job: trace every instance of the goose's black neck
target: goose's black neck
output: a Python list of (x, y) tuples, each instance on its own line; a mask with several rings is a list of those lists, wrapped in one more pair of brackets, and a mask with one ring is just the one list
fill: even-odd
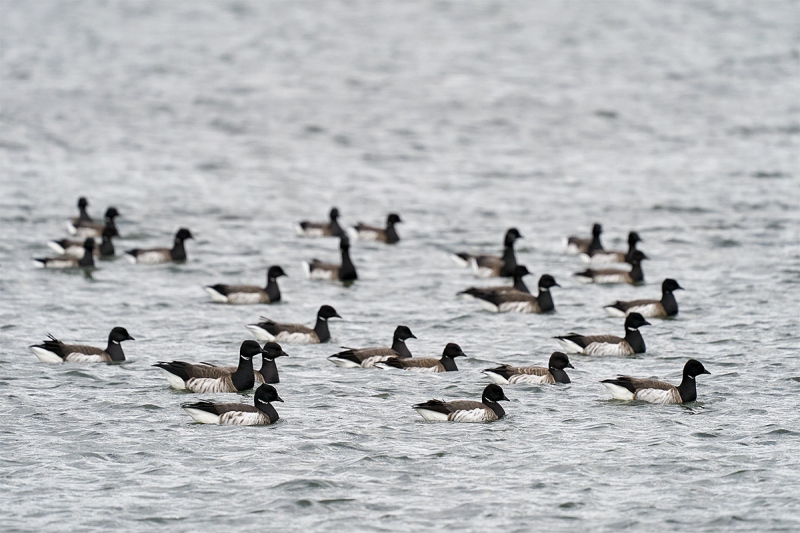
[(446, 371), (458, 371), (458, 369), (455, 361), (453, 358), (446, 356), (441, 356), (440, 363), (442, 364)]
[(530, 294), (530, 290), (524, 282), (522, 277), (514, 276), (514, 282), (513, 286), (516, 290)]
[(593, 253), (604, 250), (603, 246), (600, 239), (600, 235), (593, 235), (592, 239), (588, 247), (587, 253), (591, 256)]
[(85, 268), (89, 268), (94, 267), (94, 261), (93, 252), (90, 250), (84, 249), (84, 254), (82, 258), (78, 261), (79, 266)]
[(187, 257), (183, 239), (175, 238), (173, 246), (170, 252), (171, 257), (173, 261), (186, 261)]
[(274, 359), (270, 359), (264, 356), (262, 363), (262, 365), (259, 371), (263, 378), (265, 383), (270, 384), (274, 384), (279, 383), (279, 376), (277, 366)]
[(385, 241), (389, 244), (393, 244), (397, 243), (400, 239), (395, 227), (394, 223), (388, 223), (385, 231), (387, 240)]
[(631, 278), (634, 283), (640, 283), (644, 281), (644, 276), (640, 261), (636, 261), (632, 264), (632, 268), (630, 274)]
[(692, 377), (684, 373), (681, 384), (677, 387), (683, 403), (686, 403), (695, 401), (697, 397), (696, 384), (695, 378)]
[(673, 292), (669, 291), (665, 291), (662, 295), (661, 302), (662, 306), (663, 306), (667, 316), (674, 316), (678, 314), (678, 304)]
[(105, 228), (109, 228), (113, 229), (113, 234), (118, 236), (118, 233), (116, 225), (113, 217), (106, 217), (104, 222)]
[(101, 244), (99, 248), (100, 256), (103, 257), (110, 257), (115, 255), (115, 250), (111, 238), (107, 236), (104, 236)]
[(237, 369), (231, 376), (232, 382), (237, 391), (247, 390), (252, 388), (255, 382), (254, 378), (252, 358), (247, 358), (239, 356), (240, 357)]
[(537, 296), (537, 302), (541, 313), (549, 312), (554, 310), (554, 303), (551, 295), (549, 289), (539, 287), (539, 293)]
[(483, 398), (482, 403), (491, 409), (497, 416), (499, 420), (505, 416), (505, 412), (501, 405), (497, 402)]
[(557, 369), (553, 367), (549, 367), (549, 371), (553, 377), (556, 383), (566, 384), (571, 383), (571, 381), (565, 370), (561, 369)]
[(279, 302), (281, 299), (281, 294), (275, 277), (268, 277), (266, 289), (265, 289), (268, 297), (271, 303)]
[(279, 416), (277, 412), (274, 408), (271, 403), (256, 402), (256, 407), (261, 411), (268, 416), (271, 424), (277, 422)]
[(337, 219), (331, 218), (330, 225), (331, 235), (336, 237), (340, 237), (344, 235), (344, 231), (339, 224)]
[(501, 277), (512, 277), (517, 266), (517, 263), (514, 249), (513, 242), (510, 244), (505, 246), (502, 258), (503, 262), (503, 266), (501, 267), (500, 274)]
[(411, 358), (412, 356), (404, 341), (397, 338), (395, 338), (392, 345), (391, 349), (398, 354), (398, 358)]
[(86, 207), (82, 206), (78, 208), (80, 211), (78, 219), (79, 222), (92, 222), (93, 220), (86, 210)]
[(112, 361), (116, 362), (120, 362), (125, 361), (125, 356), (122, 348), (120, 343), (110, 340), (105, 351), (110, 355)]
[(632, 329), (626, 328), (625, 340), (631, 347), (635, 353), (644, 353), (646, 350), (645, 342), (641, 334), (638, 329)]
[(637, 250), (637, 247), (636, 242), (631, 242), (629, 246), (628, 250), (625, 256), (625, 262), (631, 262), (634, 254)]
[(357, 279), (357, 274), (356, 269), (350, 257), (349, 249), (343, 249), (341, 252), (341, 256), (342, 262), (339, 271), (339, 281), (352, 281)]
[(314, 330), (318, 338), (320, 343), (324, 343), (329, 341), (331, 337), (329, 332), (327, 320), (317, 317), (316, 323), (314, 327)]

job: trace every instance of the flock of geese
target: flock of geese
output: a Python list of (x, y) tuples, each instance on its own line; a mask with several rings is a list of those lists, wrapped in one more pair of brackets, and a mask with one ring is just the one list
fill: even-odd
[[(196, 422), (229, 425), (270, 425), (280, 418), (272, 403), (282, 401), (274, 385), (280, 382), (276, 359), (287, 355), (280, 344), (324, 344), (331, 339), (328, 320), (341, 317), (331, 305), (320, 306), (314, 326), (278, 323), (265, 318), (247, 327), (257, 339), (242, 342), (237, 366), (223, 367), (204, 362), (192, 363), (181, 361), (157, 362), (172, 388), (195, 393), (233, 393), (251, 390), (258, 382), (253, 405), (204, 401), (185, 403), (181, 406)], [(667, 319), (679, 313), (674, 291), (683, 289), (673, 278), (663, 280), (661, 298), (614, 302), (604, 308), (609, 315), (624, 318), (624, 336), (570, 333), (554, 337), (565, 351), (552, 353), (547, 366), (513, 366), (505, 364), (482, 371), (493, 382), (484, 388), (480, 401), (445, 401), (434, 399), (412, 406), (426, 421), (487, 422), (503, 418), (506, 414), (499, 402), (508, 399), (500, 385), (571, 383), (566, 370), (573, 367), (566, 353), (594, 356), (626, 356), (645, 352), (646, 346), (639, 328), (650, 324), (646, 318)], [(509, 286), (471, 287), (458, 294), (475, 300), (491, 312), (548, 313), (556, 309), (550, 290), (559, 285), (549, 273), (539, 277), (536, 296), (530, 292), (523, 279), (529, 272), (525, 265), (518, 265), (514, 245), (522, 236), (515, 227), (505, 232), (502, 255), (453, 253), (453, 260), (482, 278), (503, 277), (513, 280)], [(78, 201), (79, 216), (69, 220), (67, 228), (74, 238), (48, 242), (60, 256), (34, 259), (36, 267), (52, 269), (95, 269), (95, 258), (115, 258), (113, 239), (120, 236), (114, 220), (121, 215), (113, 206), (106, 210), (103, 222), (96, 222), (88, 213), (88, 201), (82, 197)], [(300, 237), (338, 237), (341, 257), (338, 263), (313, 259), (303, 264), (309, 278), (352, 284), (359, 278), (350, 254), (350, 237), (393, 245), (401, 241), (395, 225), (403, 221), (396, 213), (388, 214), (384, 228), (359, 223), (348, 230), (339, 225), (340, 211), (332, 208), (327, 222), (300, 221), (297, 228)], [(641, 264), (648, 257), (636, 247), (642, 240), (636, 232), (629, 233), (627, 250), (606, 250), (601, 243), (602, 225), (594, 224), (591, 237), (568, 237), (566, 246), (589, 262), (589, 268), (573, 275), (584, 283), (641, 285), (645, 279)], [(455, 358), (466, 356), (458, 344), (448, 343), (439, 358), (413, 357), (405, 341), (416, 338), (408, 327), (400, 324), (394, 331), (391, 347), (348, 348), (327, 358), (339, 368), (377, 368), (439, 373), (458, 370)], [(621, 375), (601, 382), (615, 399), (677, 405), (697, 400), (696, 376), (709, 373), (699, 361), (691, 359), (684, 364), (682, 381), (678, 386), (662, 381)], [(133, 339), (124, 327), (116, 327), (110, 332), (106, 348), (63, 343), (54, 337), (29, 347), (41, 362), (117, 363), (126, 360), (120, 343)], [(204, 287), (213, 301), (228, 304), (270, 304), (282, 300), (277, 278), (287, 275), (279, 265), (268, 268), (266, 286), (220, 284)], [(171, 247), (125, 250), (124, 255), (134, 263), (151, 264), (187, 261), (185, 241), (193, 238), (189, 228), (178, 229)], [(252, 359), (260, 355), (263, 365), (255, 371)], [(629, 264), (629, 268), (614, 268), (615, 264)]]

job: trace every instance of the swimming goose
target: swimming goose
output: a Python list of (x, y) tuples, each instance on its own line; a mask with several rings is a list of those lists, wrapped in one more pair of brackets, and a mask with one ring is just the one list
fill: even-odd
[(499, 292), (480, 292), (474, 293), (474, 297), (480, 302), (485, 309), (491, 312), (508, 312), (531, 313), (539, 314), (554, 311), (554, 304), (549, 288), (560, 286), (551, 275), (545, 274), (540, 277), (538, 284), (539, 294), (535, 296), (528, 293), (516, 290), (511, 290)]
[[(84, 256), (84, 241), (65, 239), (48, 241), (48, 246), (57, 253), (64, 255), (69, 255), (80, 258)], [(99, 247), (95, 247), (93, 251), (94, 256), (98, 256), (102, 258), (107, 258), (114, 257), (115, 253), (115, 249), (112, 240), (112, 238), (117, 236), (116, 228), (110, 227), (104, 227), (102, 234), (102, 241)]]
[(567, 242), (568, 252), (588, 254), (604, 249), (599, 237), (603, 232), (601, 224), (595, 223), (592, 229), (592, 238), (583, 238), (575, 236), (568, 237)]
[(652, 379), (644, 379), (621, 375), (614, 379), (603, 380), (601, 383), (608, 389), (614, 399), (623, 400), (639, 400), (651, 403), (662, 404), (680, 404), (692, 402), (697, 399), (696, 376), (704, 374), (710, 374), (699, 361), (690, 358), (684, 366), (682, 382), (677, 387), (669, 383)]
[[(254, 378), (256, 382), (274, 384), (280, 382), (277, 366), (275, 362), (275, 358), (288, 355), (277, 342), (267, 342), (264, 346), (262, 352), (262, 365), (260, 369), (254, 371)], [(218, 367), (214, 364), (202, 362), (201, 364), (232, 374), (236, 372), (237, 367)]]
[(342, 235), (340, 239), (341, 260), (341, 264), (326, 263), (314, 258), (309, 262), (304, 262), (303, 265), (309, 279), (337, 280), (344, 282), (351, 282), (357, 280), (358, 276), (354, 265), (350, 257), (349, 251), (350, 247), (349, 239), (346, 235)]
[(517, 229), (512, 227), (508, 229), (504, 237), (504, 252), (502, 257), (490, 255), (474, 255), (466, 253), (457, 253), (452, 255), (453, 259), (459, 264), (463, 266), (470, 266), (478, 277), (512, 277), (517, 264), (514, 248), (516, 240), (523, 238)]
[(33, 258), (34, 264), (37, 268), (59, 269), (82, 268), (86, 269), (94, 267), (94, 254), (95, 242), (92, 237), (87, 237), (83, 243), (83, 255), (80, 259), (72, 255), (62, 255), (57, 257), (45, 258)]
[(412, 406), (426, 421), (480, 422), (487, 422), (499, 420), (505, 416), (505, 412), (498, 402), (503, 400), (508, 401), (501, 387), (496, 384), (490, 384), (484, 389), (481, 402), (462, 400), (447, 402), (435, 399)]
[(617, 301), (613, 304), (604, 307), (609, 316), (622, 317), (633, 312), (637, 312), (647, 318), (666, 318), (678, 315), (678, 304), (672, 291), (684, 289), (674, 279), (668, 278), (662, 282), (662, 298), (659, 300), (651, 300)]
[(329, 236), (340, 237), (346, 234), (337, 221), (340, 215), (338, 208), (333, 207), (329, 214), (330, 221), (326, 223), (322, 223), (302, 221), (298, 224), (297, 229), (299, 235), (307, 237), (322, 237)]
[(636, 231), (631, 231), (628, 236), (628, 251), (616, 251), (599, 249), (592, 252), (589, 252), (581, 255), (582, 259), (593, 264), (605, 264), (630, 262), (637, 248), (637, 243), (643, 242)]
[(607, 284), (618, 284), (625, 283), (635, 285), (639, 285), (644, 283), (644, 275), (640, 262), (649, 258), (642, 252), (636, 249), (631, 257), (629, 262), (632, 266), (631, 271), (626, 271), (618, 269), (588, 269), (584, 271), (573, 274), (580, 281), (584, 283)]
[(264, 352), (257, 342), (252, 340), (243, 341), (240, 350), (239, 364), (233, 374), (223, 368), (216, 367), (205, 364), (193, 364), (180, 361), (166, 362), (158, 362), (155, 366), (162, 369), (166, 375), (170, 385), (175, 389), (201, 393), (236, 392), (251, 389), (255, 381), (252, 360), (254, 356)]
[(412, 357), (411, 353), (406, 346), (405, 341), (412, 338), (417, 339), (408, 327), (400, 325), (395, 329), (391, 348), (381, 347), (356, 349), (354, 348), (348, 348), (344, 351), (335, 354), (328, 357), (329, 361), (342, 368), (370, 368), (374, 367), (376, 363), (382, 362), (391, 357), (395, 357), (403, 359)]
[(484, 295), (492, 293), (501, 293), (515, 290), (529, 294), (530, 292), (527, 286), (523, 281), (523, 277), (532, 273), (528, 271), (527, 267), (523, 265), (518, 265), (515, 269), (513, 275), (513, 285), (509, 286), (474, 287), (459, 292), (458, 295), (462, 295), (469, 298), (476, 298), (480, 295)]
[(383, 242), (389, 244), (396, 244), (400, 239), (395, 228), (395, 224), (402, 223), (401, 218), (396, 213), (392, 213), (387, 216), (386, 228), (381, 228), (367, 225), (360, 222), (354, 227), (355, 233), (358, 238), (362, 240)]
[(49, 339), (40, 344), (29, 347), (39, 360), (46, 363), (79, 362), (120, 362), (125, 361), (125, 356), (120, 343), (127, 340), (135, 340), (128, 333), (126, 329), (121, 327), (114, 327), (108, 337), (108, 343), (106, 349), (83, 345), (71, 345), (62, 343), (52, 335), (48, 335)]
[(566, 368), (574, 368), (570, 362), (567, 355), (561, 352), (553, 352), (549, 359), (548, 367), (529, 366), (527, 367), (517, 367), (504, 364), (495, 368), (483, 370), (483, 373), (487, 375), (493, 383), (502, 384), (515, 384), (519, 383), (534, 384), (553, 384), (558, 383), (563, 384), (567, 384), (571, 382), (569, 377), (565, 371)]
[(100, 237), (105, 227), (114, 228), (115, 236), (119, 236), (115, 223), (115, 219), (121, 215), (115, 207), (109, 207), (106, 211), (104, 217), (104, 222), (100, 223), (91, 221), (77, 221), (77, 224), (69, 223), (67, 228), (70, 234), (74, 235), (79, 238), (94, 237)]
[(256, 324), (250, 324), (246, 326), (260, 341), (275, 341), (299, 344), (308, 344), (325, 343), (329, 341), (331, 337), (328, 327), (328, 320), (335, 317), (342, 318), (331, 305), (322, 305), (318, 311), (315, 325), (313, 329), (301, 324), (285, 324), (277, 323), (265, 317), (261, 317), (262, 321)]
[(89, 204), (88, 200), (84, 197), (80, 197), (78, 200), (77, 206), (79, 210), (79, 216), (70, 219), (68, 227), (76, 227), (83, 223), (89, 223), (94, 222), (92, 218), (88, 213), (86, 208), (87, 208)]
[(625, 337), (621, 338), (613, 335), (603, 335), (585, 336), (575, 333), (555, 337), (565, 350), (569, 353), (577, 353), (587, 355), (606, 356), (622, 356), (645, 353), (646, 349), (644, 340), (640, 333), (638, 328), (650, 324), (638, 313), (634, 312), (628, 315), (625, 320)]
[(125, 255), (135, 263), (148, 264), (157, 264), (171, 262), (181, 262), (186, 261), (187, 257), (184, 241), (188, 239), (193, 239), (191, 232), (185, 228), (180, 228), (175, 236), (172, 248), (161, 248), (141, 249), (137, 248), (125, 251)]
[(206, 401), (181, 404), (183, 408), (197, 423), (227, 425), (268, 425), (273, 424), (279, 420), (279, 415), (270, 402), (283, 401), (273, 386), (265, 384), (256, 389), (253, 406), (239, 403), (214, 403)]
[(262, 287), (253, 285), (234, 285), (218, 284), (211, 286), (206, 286), (205, 289), (214, 302), (233, 304), (257, 304), (261, 303), (265, 304), (276, 303), (281, 300), (281, 294), (276, 279), (281, 276), (287, 276), (280, 266), (275, 265), (270, 267), (267, 272), (267, 282), (266, 287)]
[(383, 368), (389, 367), (422, 372), (440, 373), (458, 370), (455, 361), (455, 357), (466, 357), (460, 346), (454, 343), (448, 343), (444, 349), (441, 359), (431, 358), (406, 358), (390, 357), (377, 365)]

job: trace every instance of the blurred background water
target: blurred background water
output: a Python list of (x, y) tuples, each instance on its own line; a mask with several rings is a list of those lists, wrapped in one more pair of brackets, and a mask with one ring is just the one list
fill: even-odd
[[(0, 446), (0, 499), (4, 531), (197, 530), (273, 527), (289, 530), (610, 530), (787, 531), (800, 529), (798, 305), (799, 284), (800, 9), (795, 1), (731, 2), (518, 1), (506, 2), (4, 1), (0, 1), (0, 266)], [(331, 345), (284, 347), (292, 357), (279, 360), (282, 423), (264, 429), (194, 426), (178, 406), (197, 397), (171, 390), (153, 362), (176, 359), (233, 364), (247, 324), (262, 315), (281, 321), (310, 323), (321, 303), (333, 304), (345, 320), (332, 325)], [(426, 424), (409, 406), (433, 397), (478, 399), (487, 381), (478, 371), (496, 362), (545, 365), (558, 333), (623, 333), (620, 319), (605, 318), (601, 307), (618, 299), (658, 297), (665, 276), (680, 281), (680, 317), (643, 329), (649, 352), (636, 358), (574, 358), (571, 386), (506, 386), (508, 419), (488, 425)], [(186, 265), (148, 267), (104, 261), (93, 275), (33, 270), (30, 258), (49, 254), (45, 241), (60, 237), (80, 195), (88, 196), (95, 218), (112, 204), (122, 212), (117, 249), (168, 244), (180, 225), (195, 233)], [(554, 316), (493, 315), (455, 297), (457, 291), (480, 282), (448, 260), (447, 250), (499, 252), (503, 233), (512, 224), (524, 234), (517, 257), (538, 276), (550, 272), (560, 283)], [(304, 280), (300, 260), (338, 258), (337, 241), (298, 239), (291, 226), (300, 219), (323, 219), (333, 204), (342, 210), (342, 222), (381, 224), (390, 210), (402, 214), (401, 243), (393, 248), (356, 242), (352, 254), (362, 278), (351, 288)], [(569, 276), (584, 265), (562, 249), (566, 234), (587, 234), (594, 221), (604, 222), (606, 247), (623, 248), (628, 230), (639, 230), (647, 254), (645, 287), (581, 287)], [(458, 373), (430, 376), (388, 371), (344, 371), (325, 361), (340, 346), (388, 345), (395, 325), (407, 324), (419, 339), (408, 343), (415, 356), (438, 356), (446, 342), (458, 342), (469, 356)], [(699, 379), (699, 401), (689, 406), (626, 405), (610, 401), (598, 381), (621, 372), (679, 381), (684, 360), (699, 358), (713, 374)], [(51, 333), (66, 341), (102, 345), (113, 325), (125, 326), (137, 340), (124, 346), (130, 362), (120, 366), (39, 364), (26, 347)], [(286, 268), (282, 305), (230, 307), (210, 303), (201, 286), (221, 282), (261, 283), (270, 264)]]

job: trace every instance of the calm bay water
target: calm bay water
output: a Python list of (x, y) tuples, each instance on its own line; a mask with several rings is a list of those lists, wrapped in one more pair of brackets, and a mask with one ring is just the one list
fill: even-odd
[[(3, 531), (213, 530), (225, 527), (331, 531), (489, 530), (655, 531), (795, 531), (800, 529), (800, 383), (798, 290), (800, 286), (798, 7), (796, 2), (359, 2), (16, 2), (0, 1), (0, 266), (0, 519)], [(247, 324), (264, 315), (280, 321), (310, 323), (321, 303), (333, 304), (345, 320), (330, 325), (335, 339), (329, 346), (283, 346), (291, 357), (279, 360), (282, 422), (266, 429), (194, 426), (178, 406), (197, 397), (171, 390), (153, 362), (176, 359), (233, 364)], [(433, 397), (477, 399), (488, 380), (478, 372), (494, 363), (545, 364), (559, 333), (622, 333), (621, 319), (606, 318), (601, 307), (616, 300), (658, 296), (665, 276), (681, 282), (679, 318), (643, 329), (649, 352), (636, 358), (574, 358), (571, 386), (506, 386), (508, 419), (483, 425), (425, 423), (409, 406)], [(104, 261), (93, 275), (33, 270), (30, 258), (49, 254), (45, 241), (61, 237), (79, 195), (88, 195), (95, 218), (112, 204), (122, 212), (117, 249), (168, 244), (180, 225), (195, 232), (186, 265), (149, 267)], [(448, 260), (447, 250), (499, 251), (503, 233), (512, 224), (522, 232), (517, 258), (538, 276), (549, 272), (561, 283), (553, 316), (491, 315), (454, 294), (481, 282)], [(345, 223), (381, 223), (391, 210), (404, 218), (398, 247), (355, 243), (352, 255), (362, 278), (351, 288), (303, 279), (301, 260), (338, 258), (337, 241), (297, 239), (292, 226), (298, 219), (324, 219), (331, 205), (339, 206)], [(644, 288), (580, 286), (569, 275), (585, 266), (562, 249), (565, 235), (587, 232), (594, 221), (604, 222), (606, 247), (622, 248), (628, 230), (639, 230), (647, 255)], [(458, 342), (469, 356), (455, 373), (436, 375), (337, 369), (324, 358), (339, 347), (388, 344), (395, 325), (406, 323), (419, 338), (408, 343), (417, 356), (437, 356), (447, 342)], [(622, 372), (679, 382), (681, 367), (694, 356), (713, 373), (698, 380), (699, 401), (686, 407), (612, 403), (598, 381)], [(104, 345), (108, 330), (124, 325), (137, 340), (123, 345), (130, 361), (122, 365), (44, 365), (26, 348), (51, 333), (65, 341)], [(224, 307), (210, 303), (201, 287), (215, 283), (262, 283), (268, 265), (281, 264), (290, 276), (280, 281), (286, 302), (273, 306)]]

